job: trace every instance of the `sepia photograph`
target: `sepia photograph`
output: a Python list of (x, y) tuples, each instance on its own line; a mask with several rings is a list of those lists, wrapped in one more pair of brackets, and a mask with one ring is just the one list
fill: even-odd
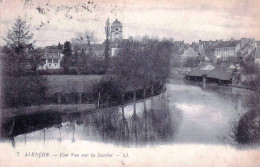
[(260, 0), (79, 0), (0, 0), (0, 167), (50, 167), (54, 166), (93, 167), (148, 167), (152, 166), (177, 167), (260, 167)]

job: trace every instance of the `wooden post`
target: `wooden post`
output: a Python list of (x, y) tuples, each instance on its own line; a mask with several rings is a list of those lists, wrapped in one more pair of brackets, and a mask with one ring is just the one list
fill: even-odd
[(146, 89), (144, 87), (143, 95), (143, 99), (145, 99), (146, 93)]
[(79, 103), (82, 103), (82, 92), (79, 92)]
[(65, 95), (66, 103), (69, 103), (69, 96), (68, 98), (69, 94), (70, 93), (66, 93)]
[(136, 91), (134, 91), (134, 113), (136, 113)]
[(122, 101), (121, 101), (123, 105), (124, 103), (124, 92), (122, 95)]
[(15, 142), (14, 137), (11, 137), (10, 140), (13, 148), (15, 148)]
[(61, 93), (57, 93), (58, 103), (59, 104), (61, 104)]
[(124, 112), (124, 105), (122, 105), (122, 113), (123, 119), (125, 119)]
[(207, 78), (203, 77), (203, 88), (207, 87), (206, 86), (206, 79)]
[(26, 134), (24, 134), (25, 146), (26, 144)]
[(75, 142), (74, 133), (75, 135), (75, 123), (73, 123), (73, 135), (72, 142)]
[(101, 96), (99, 91), (98, 98), (97, 106), (100, 107), (100, 98)]
[(61, 127), (59, 127), (59, 131), (60, 139), (59, 139), (61, 143)]
[(45, 127), (44, 129), (44, 144), (45, 142)]

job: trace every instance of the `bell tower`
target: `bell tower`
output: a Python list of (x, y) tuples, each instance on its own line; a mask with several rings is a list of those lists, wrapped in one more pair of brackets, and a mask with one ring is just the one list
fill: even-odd
[(112, 24), (111, 27), (111, 39), (112, 43), (116, 41), (122, 41), (122, 35), (123, 31), (122, 27), (123, 28), (121, 23), (116, 19)]

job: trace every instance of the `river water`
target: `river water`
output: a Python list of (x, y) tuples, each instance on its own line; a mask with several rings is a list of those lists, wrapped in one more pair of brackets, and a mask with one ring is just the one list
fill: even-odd
[(147, 99), (139, 101), (135, 104), (129, 104), (125, 106), (110, 108), (98, 112), (88, 113), (81, 113), (61, 115), (57, 114), (44, 119), (38, 118), (29, 118), (29, 122), (32, 122), (38, 126), (26, 126), (22, 129), (17, 122), (16, 127), (17, 134), (10, 138), (13, 147), (18, 142), (28, 144), (34, 141), (49, 142), (53, 140), (62, 142), (67, 141), (75, 142), (84, 140), (107, 143), (126, 146), (135, 146), (182, 143), (222, 144), (231, 144), (235, 140), (231, 137), (232, 133), (231, 126), (234, 121), (238, 120), (238, 115), (246, 111), (245, 107), (243, 103), (245, 95), (236, 90), (236, 93), (228, 88), (224, 90), (204, 88), (184, 83), (183, 81), (173, 80), (167, 86), (167, 91), (163, 94)]

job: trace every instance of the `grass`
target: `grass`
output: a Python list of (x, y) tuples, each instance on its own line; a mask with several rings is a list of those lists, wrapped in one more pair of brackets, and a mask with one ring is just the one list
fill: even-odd
[(47, 96), (51, 96), (56, 93), (59, 92), (68, 93), (73, 91), (78, 92), (85, 92), (90, 91), (93, 85), (93, 83), (98, 82), (101, 78), (103, 76), (99, 75), (44, 75), (44, 76), (46, 79), (46, 84), (47, 88), (46, 93)]

